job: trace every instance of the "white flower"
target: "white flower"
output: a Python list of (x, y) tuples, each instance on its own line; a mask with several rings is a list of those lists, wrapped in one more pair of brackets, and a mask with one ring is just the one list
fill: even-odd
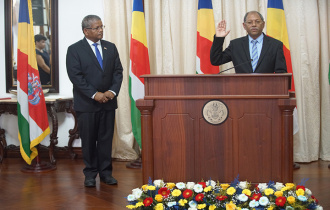
[(323, 210), (323, 207), (318, 205), (316, 209), (317, 210)]
[(203, 186), (199, 184), (196, 184), (193, 188), (196, 193), (200, 193), (203, 192)]
[(246, 181), (242, 182), (239, 182), (239, 183), (238, 187), (242, 189), (246, 189), (248, 184), (248, 182)]
[(240, 209), (243, 210), (248, 210), (250, 209), (244, 208)]
[(143, 192), (141, 189), (137, 188), (132, 190), (133, 193), (132, 194), (136, 197), (134, 198), (139, 199), (141, 196)]
[(265, 196), (262, 196), (259, 200), (259, 204), (263, 206), (265, 206), (269, 203), (269, 199)]
[(310, 189), (306, 188), (305, 187), (305, 192), (308, 196), (309, 198), (312, 194), (312, 193)]
[(307, 199), (305, 196), (301, 195), (299, 195), (298, 197), (298, 201), (299, 200), (304, 202), (308, 200)]
[(187, 189), (193, 190), (192, 189), (194, 188), (195, 184), (194, 182), (187, 182), (187, 186), (186, 184)]
[[(190, 207), (195, 209), (197, 206), (197, 202), (196, 202), (192, 200), (189, 202), (189, 205)], [(189, 207), (189, 209), (190, 209), (190, 208)]]
[(134, 195), (133, 194), (129, 194), (131, 195), (128, 195), (127, 200), (130, 201), (135, 201), (136, 199)]
[(157, 187), (159, 188), (162, 187), (164, 184), (163, 180), (154, 180), (154, 182), (153, 182), (156, 188)]
[(189, 207), (188, 210), (197, 210), (197, 208), (195, 207)]
[(258, 201), (252, 200), (251, 202), (250, 200), (249, 206), (252, 208), (259, 206), (259, 202)]
[(206, 180), (206, 185), (208, 186), (212, 186), (212, 188), (215, 188), (216, 184), (216, 182), (212, 180), (208, 180), (207, 182)]
[(181, 190), (185, 188), (185, 183), (182, 182), (178, 182), (176, 185), (177, 188)]
[(258, 187), (262, 193), (267, 187), (268, 187), (266, 183), (261, 183), (257, 185), (259, 186)]
[(284, 184), (280, 182), (276, 182), (275, 187), (277, 191), (280, 191), (284, 186)]
[(243, 202), (247, 201), (248, 200), (248, 196), (247, 196), (244, 194), (240, 194), (238, 197), (239, 200)]
[(172, 207), (172, 206), (176, 205), (176, 202), (174, 201), (170, 202), (168, 202), (167, 205), (168, 207)]

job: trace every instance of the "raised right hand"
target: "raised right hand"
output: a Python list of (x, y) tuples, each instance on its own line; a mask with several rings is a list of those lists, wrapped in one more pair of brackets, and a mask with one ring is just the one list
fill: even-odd
[(216, 30), (216, 37), (224, 37), (228, 35), (230, 31), (231, 30), (226, 31), (226, 22), (225, 20), (221, 20), (218, 24)]

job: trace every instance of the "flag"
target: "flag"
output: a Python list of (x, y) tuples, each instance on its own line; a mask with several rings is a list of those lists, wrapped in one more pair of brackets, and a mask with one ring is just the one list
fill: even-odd
[(33, 24), (31, 0), (20, 0), (18, 27), (18, 39), (17, 62), (17, 100), (18, 132), (18, 136), (20, 143), (20, 151), (23, 158), (28, 164), (31, 164), (32, 160), (39, 154), (35, 146), (39, 144), (50, 132), (45, 101), (40, 81), (36, 57), (35, 45), (33, 28)]
[(142, 5), (142, 0), (134, 0), (133, 3), (132, 19), (131, 34), (130, 57), (129, 85), (129, 93), (131, 101), (131, 119), (133, 135), (141, 148), (141, 121), (140, 112), (136, 106), (136, 100), (144, 98), (144, 79), (139, 76), (146, 74), (150, 74), (150, 68), (148, 50), (145, 24), (143, 4)]
[(292, 67), (290, 50), (288, 36), (285, 16), (283, 4), (282, 0), (268, 0), (267, 15), (267, 35), (276, 39), (282, 42), (283, 42), (283, 48), (284, 54), (286, 61), (287, 71), (288, 73), (292, 73), (292, 78), (291, 87), (290, 91), (295, 91), (294, 81)]
[[(292, 74), (291, 87), (290, 91), (295, 91), (294, 79), (293, 74), (292, 67), (290, 50), (287, 29), (286, 24), (286, 20), (284, 11), (283, 2), (282, 0), (268, 0), (267, 15), (267, 35), (283, 42), (283, 47), (284, 55), (286, 60), (287, 72)], [(293, 134), (297, 133), (299, 129), (297, 108), (296, 107), (293, 111)]]
[(197, 28), (197, 38), (196, 73), (199, 74), (212, 74), (219, 73), (219, 66), (213, 66), (210, 61), (210, 50), (212, 45), (213, 39), (215, 33), (214, 14), (213, 16), (212, 0), (199, 0), (198, 5)]

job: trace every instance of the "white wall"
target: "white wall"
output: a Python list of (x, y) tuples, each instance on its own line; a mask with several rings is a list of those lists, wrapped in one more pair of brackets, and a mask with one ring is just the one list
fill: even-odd
[[(81, 22), (84, 16), (91, 14), (99, 15), (103, 21), (104, 16), (103, 7), (103, 0), (58, 0), (58, 8), (59, 12), (58, 17), (59, 42), (58, 40), (59, 48), (59, 94), (47, 94), (51, 97), (72, 97), (72, 85), (67, 75), (66, 68), (66, 53), (68, 46), (83, 38), (83, 34), (81, 28)], [(7, 114), (2, 114), (0, 118), (0, 127), (6, 130), (6, 136), (7, 144), (20, 145), (17, 137), (18, 129), (16, 116)], [(4, 45), (5, 47), (4, 26), (4, 17), (0, 23), (0, 42), (2, 47), (0, 47), (0, 98), (12, 97), (12, 94), (6, 93), (5, 52)], [(74, 125), (74, 121), (71, 114), (63, 113), (59, 113), (58, 116), (59, 125), (58, 134), (58, 146), (67, 146), (69, 133), (68, 132)], [(0, 14), (4, 14), (4, 0), (0, 0)], [(49, 136), (42, 141), (42, 145), (49, 145)], [(80, 140), (76, 140), (73, 146), (80, 146)]]

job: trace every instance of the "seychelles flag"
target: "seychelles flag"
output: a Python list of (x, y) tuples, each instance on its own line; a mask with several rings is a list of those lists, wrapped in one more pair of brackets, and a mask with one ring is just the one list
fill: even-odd
[(197, 28), (197, 44), (196, 67), (196, 74), (214, 74), (219, 73), (219, 67), (211, 65), (210, 58), (210, 50), (212, 45), (213, 39), (215, 32), (215, 27), (213, 11), (212, 2), (211, 0), (199, 0), (198, 5)]
[(130, 57), (129, 85), (129, 93), (131, 101), (131, 119), (133, 135), (141, 148), (141, 118), (140, 112), (137, 108), (135, 103), (137, 99), (144, 99), (144, 79), (139, 76), (146, 74), (150, 74), (150, 68), (148, 50), (145, 24), (143, 4), (142, 5), (142, 0), (134, 0), (133, 3), (132, 19), (131, 34)]
[[(282, 42), (283, 42), (283, 47), (284, 55), (286, 60), (287, 72), (289, 73), (293, 73), (292, 70), (291, 56), (290, 51), (286, 22), (283, 4), (282, 0), (268, 0), (267, 15), (267, 35), (276, 39)], [(292, 75), (292, 78), (291, 91), (295, 91), (294, 80)]]
[(19, 129), (18, 136), (20, 143), (20, 151), (23, 158), (28, 164), (31, 164), (32, 160), (39, 154), (35, 146), (39, 144), (50, 132), (48, 121), (44, 95), (41, 86), (37, 64), (34, 37), (31, 0), (20, 0), (18, 28), (18, 41), (17, 64), (17, 81), (18, 79), (17, 88), (17, 104), (18, 126)]

